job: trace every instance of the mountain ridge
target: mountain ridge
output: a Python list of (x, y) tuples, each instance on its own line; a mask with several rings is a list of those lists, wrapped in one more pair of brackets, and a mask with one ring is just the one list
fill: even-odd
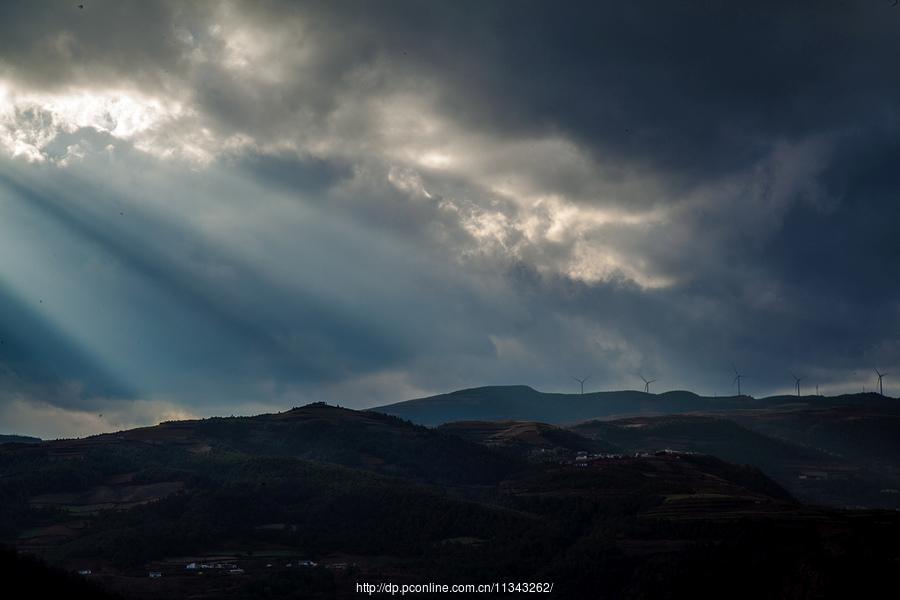
[(893, 398), (872, 393), (825, 396), (810, 395), (798, 397), (790, 395), (778, 395), (756, 398), (749, 396), (703, 396), (687, 390), (673, 390), (656, 394), (632, 390), (602, 391), (575, 394), (539, 391), (527, 385), (504, 385), (475, 387), (373, 407), (368, 410), (397, 416), (422, 425), (437, 426), (446, 423), (471, 420), (496, 421), (508, 420), (541, 422), (559, 425), (572, 424), (588, 420), (699, 412), (712, 412), (796, 406), (817, 407), (848, 405), (862, 405), (880, 408), (900, 408), (900, 404)]

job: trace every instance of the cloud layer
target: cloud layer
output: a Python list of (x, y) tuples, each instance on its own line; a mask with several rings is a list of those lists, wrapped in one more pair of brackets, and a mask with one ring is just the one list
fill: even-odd
[(890, 371), (900, 365), (900, 279), (897, 264), (900, 82), (891, 59), (900, 52), (900, 12), (887, 2), (762, 4), (633, 2), (612, 4), (356, 2), (141, 3), (97, 1), (83, 5), (5, 2), (0, 12), (0, 421), (5, 429), (44, 435), (78, 434), (115, 426), (83, 415), (114, 414), (121, 424), (152, 422), (174, 414), (225, 414), (275, 409), (319, 399), (360, 407), (471, 385), (518, 382), (561, 391), (572, 387), (571, 376), (589, 374), (600, 389), (640, 387), (639, 373), (659, 378), (662, 387), (731, 394), (732, 362), (748, 375), (746, 386), (755, 395), (792, 390), (791, 370), (828, 393), (872, 387), (871, 367)]

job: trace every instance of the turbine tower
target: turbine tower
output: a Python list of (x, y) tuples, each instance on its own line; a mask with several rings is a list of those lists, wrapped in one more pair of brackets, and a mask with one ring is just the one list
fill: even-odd
[(591, 377), (589, 376), (582, 379), (576, 378), (578, 377), (573, 377), (580, 385), (582, 396), (584, 393), (584, 383)]
[(650, 384), (655, 382), (659, 380), (655, 379), (651, 380), (648, 380), (642, 376), (644, 375), (639, 375), (640, 377), (644, 382), (645, 383), (644, 390), (645, 393), (649, 393), (649, 388)]
[(794, 377), (796, 387), (797, 395), (798, 398), (800, 398), (800, 382), (803, 378), (802, 377), (798, 377), (792, 373), (791, 375), (793, 379)]
[(745, 375), (740, 374), (737, 369), (733, 363), (733, 368), (735, 375), (733, 382), (733, 387), (736, 383), (737, 387), (738, 397), (742, 396), (741, 391), (741, 380)]
[(879, 394), (883, 396), (883, 389), (882, 380), (884, 376), (888, 375), (888, 373), (884, 373), (878, 372), (877, 368), (873, 370), (876, 372), (878, 379), (879, 390)]

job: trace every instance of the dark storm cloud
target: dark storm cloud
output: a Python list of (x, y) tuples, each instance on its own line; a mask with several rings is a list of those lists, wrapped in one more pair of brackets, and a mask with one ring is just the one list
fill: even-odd
[(317, 3), (316, 17), (328, 23), (328, 31), (349, 32), (349, 40), (380, 54), (383, 60), (440, 88), (445, 111), (471, 122), (473, 126), (526, 137), (537, 131), (559, 130), (594, 150), (601, 160), (624, 165), (634, 161), (654, 169), (661, 169), (676, 182), (692, 183), (745, 165), (764, 156), (773, 142), (797, 139), (816, 133), (891, 120), (900, 86), (888, 57), (898, 52), (897, 14), (888, 3), (798, 2), (757, 3), (685, 2), (675, 3), (639, 1), (627, 3), (571, 3), (551, 8), (544, 2), (488, 3), (338, 3)]
[(159, 85), (166, 72), (179, 70), (183, 51), (182, 42), (175, 36), (174, 26), (176, 22), (188, 25), (202, 23), (203, 3), (124, 2), (104, 1), (85, 3), (85, 9), (79, 9), (78, 3), (55, 0), (51, 2), (8, 2), (0, 6), (0, 63), (20, 78), (34, 85), (51, 88), (81, 82), (93, 83), (114, 81), (126, 74), (139, 75), (146, 85)]
[[(897, 242), (900, 84), (892, 58), (900, 54), (900, 10), (885, 2), (729, 3), (708, 1), (674, 3), (420, 2), (87, 3), (82, 11), (67, 4), (7, 3), (0, 9), (0, 99), (12, 106), (0, 113), (0, 148), (18, 158), (0, 164), (7, 202), (42, 219), (45, 244), (85, 258), (71, 267), (119, 308), (110, 315), (91, 315), (101, 333), (69, 326), (90, 339), (69, 338), (65, 376), (82, 371), (87, 382), (106, 378), (78, 356), (117, 359), (140, 395), (166, 394), (182, 405), (276, 404), (315, 398), (365, 405), (482, 383), (524, 383), (557, 388), (577, 369), (606, 387), (630, 386), (639, 371), (651, 372), (671, 386), (728, 394), (732, 361), (742, 367), (755, 394), (790, 388), (789, 370), (800, 371), (834, 390), (857, 390), (873, 366), (900, 366), (900, 248)], [(0, 273), (15, 295), (45, 285), (11, 262)], [(123, 327), (149, 342), (146, 349), (127, 349), (113, 333)], [(53, 316), (62, 322), (88, 318), (74, 309)], [(4, 360), (42, 362), (22, 349)], [(114, 259), (115, 277), (95, 266)], [(32, 379), (52, 378), (35, 366)], [(56, 325), (42, 324), (48, 340)]]
[[(558, 129), (613, 163), (646, 162), (678, 179), (691, 175), (702, 179), (721, 170), (738, 169), (765, 155), (772, 142), (796, 139), (822, 131), (852, 129), (893, 118), (899, 83), (888, 58), (898, 52), (897, 13), (888, 2), (834, 2), (722, 3), (713, 1), (673, 3), (639, 1), (630, 3), (574, 3), (550, 9), (545, 2), (490, 3), (350, 2), (264, 2), (237, 4), (226, 13), (234, 20), (259, 27), (253, 33), (271, 33), (283, 54), (275, 57), (290, 65), (299, 49), (311, 57), (308, 68), (294, 78), (270, 83), (280, 92), (272, 95), (212, 65), (195, 74), (194, 91), (209, 113), (237, 128), (272, 133), (282, 116), (302, 109), (322, 116), (332, 110), (341, 93), (356, 86), (373, 91), (405, 79), (438, 88), (445, 111), (476, 126), (513, 136)], [(208, 27), (217, 22), (214, 3), (96, 2), (82, 12), (67, 3), (4, 3), (2, 60), (16, 76), (48, 86), (108, 78), (153, 86), (165, 72), (189, 77), (185, 51), (205, 42), (221, 51), (224, 39), (213, 39)], [(352, 73), (377, 68), (363, 83), (353, 82)]]

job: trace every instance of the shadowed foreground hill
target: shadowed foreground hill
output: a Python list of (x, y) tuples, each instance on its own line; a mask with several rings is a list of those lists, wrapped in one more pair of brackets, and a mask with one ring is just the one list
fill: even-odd
[(849, 459), (883, 465), (900, 463), (900, 401), (893, 401), (886, 407), (864, 403), (854, 403), (831, 405), (816, 405), (788, 410), (748, 410), (734, 413), (732, 418), (749, 428), (808, 447), (825, 449), (829, 452)]
[(764, 468), (788, 460), (801, 460), (819, 457), (819, 453), (811, 449), (798, 446), (749, 430), (726, 418), (696, 415), (669, 415), (652, 417), (637, 417), (610, 421), (592, 420), (570, 427), (571, 431), (584, 436), (618, 445), (632, 452), (645, 452), (665, 448), (709, 454), (740, 464), (753, 464)]
[(16, 552), (14, 548), (2, 546), (0, 550), (0, 580), (6, 590), (27, 590), (26, 596), (37, 598), (64, 598), (68, 600), (125, 600), (118, 594), (114, 594), (83, 577), (49, 565), (33, 556)]
[[(765, 415), (771, 435), (741, 425), (723, 416), (679, 415), (640, 417), (609, 421), (593, 420), (573, 426), (572, 431), (586, 437), (616, 445), (628, 452), (652, 452), (663, 448), (708, 454), (739, 464), (753, 464), (798, 497), (808, 502), (836, 506), (865, 506), (885, 508), (900, 508), (900, 499), (893, 489), (900, 484), (891, 469), (879, 469), (875, 462), (841, 454), (836, 451), (840, 446), (852, 443), (853, 436), (837, 436), (835, 440), (823, 439), (821, 444), (812, 445), (802, 441), (804, 430), (799, 427), (789, 432), (783, 429), (786, 424), (804, 419), (792, 411), (750, 411), (757, 416), (742, 414), (739, 418), (749, 426), (758, 425), (755, 421)], [(826, 432), (837, 427), (828, 419), (820, 419), (817, 427), (808, 422), (808, 428), (822, 439)], [(796, 441), (778, 437), (778, 433), (791, 435)], [(894, 452), (894, 465), (899, 454)]]
[[(711, 456), (662, 452), (639, 456), (597, 455), (581, 462), (573, 460), (576, 448), (602, 444), (541, 423), (463, 426), (457, 434), (420, 427), (390, 416), (316, 404), (277, 414), (180, 422), (82, 439), (0, 446), (0, 540), (69, 572), (88, 571), (87, 580), (132, 598), (357, 598), (356, 582), (427, 583), (552, 582), (557, 598), (641, 598), (722, 597), (745, 598), (791, 597), (804, 598), (867, 596), (890, 582), (899, 559), (900, 517), (896, 512), (846, 511), (805, 507), (755, 467), (732, 464)], [(560, 452), (556, 461), (525, 461), (513, 448), (551, 448)]]
[(515, 455), (527, 457), (543, 456), (552, 457), (567, 456), (574, 452), (605, 453), (620, 452), (621, 448), (602, 440), (583, 436), (567, 429), (545, 423), (505, 421), (498, 422), (478, 421), (464, 421), (445, 424), (439, 427), (439, 431), (494, 448), (502, 449)]
[(213, 450), (269, 457), (290, 457), (338, 464), (421, 481), (457, 484), (476, 484), (497, 479), (520, 467), (516, 462), (475, 444), (466, 443), (458, 438), (384, 414), (346, 409), (318, 402), (284, 412), (247, 417), (215, 418), (167, 422), (159, 425), (80, 439), (47, 442), (32, 450), (36, 453), (46, 452), (51, 457), (81, 457), (101, 449), (155, 448), (161, 452), (186, 451), (193, 455), (203, 455)]

